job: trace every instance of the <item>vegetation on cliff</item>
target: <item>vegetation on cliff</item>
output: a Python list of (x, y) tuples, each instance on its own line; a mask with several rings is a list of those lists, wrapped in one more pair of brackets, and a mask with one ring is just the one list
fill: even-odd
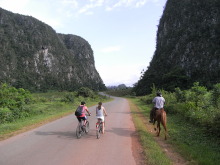
[(94, 90), (102, 90), (106, 88), (101, 78), (95, 67), (93, 52), (90, 44), (85, 40), (79, 36), (68, 34), (68, 35), (56, 33), (50, 26), (32, 17), (15, 14), (0, 8), (0, 59), (1, 60), (0, 67), (0, 82), (8, 83), (14, 86), (14, 87), (27, 89), (31, 91), (64, 90), (68, 90), (73, 91), (83, 86), (88, 87)]
[(158, 27), (156, 49), (152, 61), (140, 80), (135, 84), (134, 90), (137, 95), (144, 95), (151, 92), (151, 87), (154, 85), (159, 88), (172, 91), (177, 87), (184, 89), (188, 89), (192, 86), (194, 82), (198, 82), (208, 88), (212, 88), (213, 85), (220, 82), (220, 43), (220, 1), (216, 0), (192, 0), (182, 1), (168, 0), (166, 5)]

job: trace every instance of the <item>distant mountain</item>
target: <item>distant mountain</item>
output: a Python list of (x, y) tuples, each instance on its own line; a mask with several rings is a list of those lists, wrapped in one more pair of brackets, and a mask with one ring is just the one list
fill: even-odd
[(220, 0), (184, 0), (180, 1), (172, 0), (167, 0), (166, 6), (165, 8), (158, 27), (157, 37), (156, 50), (148, 68), (141, 78), (136, 84), (134, 88), (135, 92), (139, 95), (143, 95), (151, 92), (151, 88), (154, 83), (157, 88), (173, 91), (175, 87), (179, 87), (183, 89), (186, 89), (192, 86), (193, 82), (200, 82), (200, 84), (208, 87), (209, 89), (212, 85), (220, 82)]
[(47, 90), (73, 90), (83, 86), (96, 90), (101, 90), (106, 88), (100, 76), (95, 67), (93, 51), (89, 43), (84, 39), (78, 36), (69, 34), (68, 35), (55, 33), (55, 30), (46, 24), (32, 17), (13, 13), (0, 8), (0, 61), (1, 59), (0, 68), (0, 82), (5, 82), (17, 87), (21, 87), (32, 91)]
[(116, 86), (107, 86), (107, 89), (110, 90), (117, 90), (130, 88), (128, 87), (124, 84), (120, 84)]

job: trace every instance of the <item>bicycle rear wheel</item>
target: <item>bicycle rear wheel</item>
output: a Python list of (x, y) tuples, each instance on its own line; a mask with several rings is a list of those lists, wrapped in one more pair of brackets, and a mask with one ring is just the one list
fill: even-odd
[(89, 131), (89, 121), (87, 119), (85, 130), (86, 135)]
[(81, 138), (82, 134), (81, 125), (79, 123), (76, 129), (76, 136), (78, 139)]
[(99, 128), (101, 128), (100, 124), (99, 124), (96, 130), (96, 135), (98, 140), (99, 139), (101, 135), (101, 129)]

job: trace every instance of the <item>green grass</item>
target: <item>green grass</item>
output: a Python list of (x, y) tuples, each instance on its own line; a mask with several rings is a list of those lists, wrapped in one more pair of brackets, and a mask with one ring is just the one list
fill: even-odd
[[(177, 151), (187, 160), (188, 160), (190, 164), (209, 165), (214, 165), (219, 164), (220, 158), (220, 142), (219, 138), (205, 134), (203, 128), (184, 119), (182, 116), (178, 115), (174, 115), (168, 114), (167, 116), (168, 138), (167, 142), (173, 145), (176, 150)], [(150, 110), (152, 105), (147, 105), (139, 100), (138, 98), (134, 99), (129, 99), (138, 106), (141, 111), (143, 115), (149, 117)], [(141, 135), (140, 133), (140, 137), (141, 136), (147, 137), (147, 135)]]
[[(143, 121), (141, 120), (139, 115), (137, 114), (140, 112), (134, 104), (138, 105), (138, 108), (144, 110), (146, 109), (146, 106), (140, 105), (137, 99), (129, 99), (132, 115), (133, 120), (135, 125), (135, 127), (139, 135), (142, 147), (143, 147), (145, 158), (146, 164), (151, 165), (171, 165), (171, 161), (161, 149), (160, 147), (155, 141), (152, 135), (153, 134), (148, 133), (147, 129)], [(145, 111), (140, 111), (144, 114), (147, 112)]]
[(58, 103), (60, 102), (55, 103), (51, 103), (45, 102), (47, 103), (41, 103), (35, 104), (30, 106), (30, 108), (33, 108), (36, 113), (35, 115), (32, 115), (28, 117), (19, 119), (13, 122), (8, 123), (4, 123), (0, 125), (0, 139), (4, 139), (11, 136), (15, 133), (16, 135), (15, 131), (19, 131), (20, 130), (21, 132), (31, 129), (29, 128), (33, 128), (47, 122), (47, 121), (51, 121), (59, 118), (65, 115), (73, 113), (73, 106), (70, 104)]
[(189, 160), (194, 160), (199, 163), (197, 164), (206, 165), (215, 165), (219, 163), (220, 157), (220, 140), (216, 137), (211, 137), (204, 133), (203, 128), (197, 126), (190, 123), (187, 123), (181, 116), (175, 115), (168, 115), (169, 140), (171, 144), (175, 145), (182, 155)]

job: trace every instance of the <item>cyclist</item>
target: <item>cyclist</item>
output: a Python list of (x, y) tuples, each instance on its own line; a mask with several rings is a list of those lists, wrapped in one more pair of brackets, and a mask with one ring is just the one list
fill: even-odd
[(90, 117), (91, 114), (88, 109), (87, 106), (84, 105), (87, 104), (83, 101), (82, 101), (80, 106), (84, 107), (83, 108), (82, 113), (80, 116), (76, 116), (79, 122), (82, 120), (84, 121), (84, 127), (86, 124), (87, 118), (86, 115), (86, 111), (89, 115)]
[(156, 110), (161, 109), (163, 108), (165, 103), (165, 99), (163, 98), (161, 93), (160, 92), (157, 92), (156, 96), (157, 95), (153, 100), (152, 102), (154, 103), (154, 106), (150, 112), (150, 121), (148, 122), (153, 123), (153, 119), (155, 115)]
[(105, 109), (102, 105), (102, 102), (99, 102), (97, 107), (96, 108), (96, 116), (98, 120), (96, 124), (96, 129), (98, 124), (99, 124), (99, 120), (101, 120), (102, 124), (102, 128), (103, 128), (102, 132), (104, 135), (104, 132), (105, 128), (104, 129), (105, 122), (104, 115), (107, 116), (107, 113)]

